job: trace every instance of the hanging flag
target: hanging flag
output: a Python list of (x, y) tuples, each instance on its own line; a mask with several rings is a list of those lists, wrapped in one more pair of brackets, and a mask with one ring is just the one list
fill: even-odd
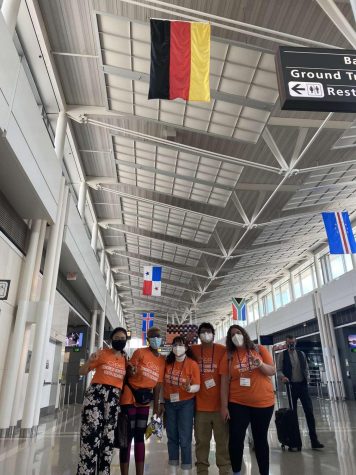
[(173, 339), (177, 336), (181, 336), (185, 338), (189, 344), (194, 344), (198, 343), (198, 326), (194, 324), (167, 324), (166, 337), (166, 344), (171, 346)]
[(142, 322), (142, 332), (147, 332), (149, 328), (153, 327), (154, 321), (154, 313), (143, 313)]
[(143, 295), (152, 296), (161, 296), (161, 281), (162, 267), (144, 266), (144, 274), (143, 291)]
[(246, 303), (244, 299), (240, 298), (232, 298), (232, 318), (233, 320), (237, 320), (242, 322), (246, 322)]
[(345, 212), (323, 212), (322, 215), (330, 249), (330, 254), (352, 254), (356, 253), (356, 243), (351, 224), (348, 212), (344, 211)]
[(151, 57), (149, 99), (172, 99), (180, 98), (184, 100), (210, 102), (210, 24), (202, 22), (192, 22), (161, 20), (150, 20), (151, 30)]

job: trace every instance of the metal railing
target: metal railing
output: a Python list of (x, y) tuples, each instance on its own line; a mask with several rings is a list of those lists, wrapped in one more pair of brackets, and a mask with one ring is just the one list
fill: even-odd
[(65, 406), (72, 404), (82, 404), (84, 398), (85, 388), (86, 390), (85, 378), (75, 383), (61, 383), (60, 387), (60, 391), (58, 407), (59, 410), (63, 410)]

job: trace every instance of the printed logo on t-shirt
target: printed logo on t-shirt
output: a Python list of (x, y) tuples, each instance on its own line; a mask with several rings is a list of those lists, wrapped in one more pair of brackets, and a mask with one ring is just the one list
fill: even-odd
[(126, 372), (125, 368), (119, 362), (113, 361), (109, 361), (111, 362), (104, 363), (102, 366), (102, 370), (104, 375), (111, 377), (117, 378), (123, 380)]
[(155, 363), (151, 361), (147, 361), (149, 362), (144, 362), (144, 363), (141, 369), (142, 369), (142, 375), (147, 378), (153, 380), (154, 382), (158, 382), (159, 378), (159, 366)]
[(174, 386), (180, 386), (185, 383), (187, 382), (187, 378), (181, 374), (181, 369), (176, 368), (175, 370), (173, 367), (173, 371), (169, 370), (165, 375), (165, 379), (166, 383), (171, 385)]
[(201, 357), (199, 360), (199, 368), (201, 373), (215, 373), (217, 370), (217, 364), (214, 362), (212, 362), (211, 357), (205, 357), (202, 359)]

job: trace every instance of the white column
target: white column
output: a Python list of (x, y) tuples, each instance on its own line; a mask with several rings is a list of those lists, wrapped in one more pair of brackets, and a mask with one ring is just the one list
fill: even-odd
[(110, 269), (109, 264), (107, 268), (106, 281), (106, 285), (108, 292), (110, 288), (110, 281), (111, 277), (110, 273)]
[(42, 282), (41, 295), (37, 310), (37, 322), (32, 354), (30, 371), (28, 381), (24, 410), (21, 427), (26, 430), (22, 434), (26, 436), (30, 435), (28, 431), (32, 428), (35, 406), (38, 385), (41, 384), (40, 379), (42, 355), (44, 345), (48, 311), (50, 303), (51, 287), (53, 279), (56, 256), (58, 238), (60, 234), (60, 225), (65, 195), (65, 181), (63, 176), (62, 179), (56, 217), (56, 221), (52, 226), (47, 248), (45, 264)]
[(91, 246), (94, 251), (95, 254), (97, 250), (98, 231), (98, 225), (97, 221), (94, 221), (93, 224), (92, 229), (91, 242)]
[[(22, 390), (25, 371), (28, 352), (30, 342), (31, 332), (33, 325), (32, 323), (27, 323), (26, 326), (21, 358), (17, 378), (16, 389), (11, 419), (11, 427), (15, 428), (19, 419), (19, 411), (22, 394)], [(31, 290), (30, 301), (34, 302), (38, 300), (38, 291), (40, 271), (40, 267), (42, 258), (44, 242), (46, 233), (47, 222), (43, 220), (41, 226), (39, 239), (35, 263)]]
[(295, 300), (294, 280), (294, 278), (292, 272), (290, 272), (289, 275), (289, 282), (291, 298), (291, 302), (294, 302)]
[(57, 156), (60, 161), (63, 159), (66, 134), (67, 122), (68, 122), (66, 113), (63, 111), (61, 111), (58, 116), (56, 127), (54, 146), (55, 150)]
[(116, 291), (113, 293), (115, 294), (114, 299), (114, 305), (116, 313), (118, 313), (118, 296)]
[(42, 363), (40, 367), (40, 380), (39, 378), (40, 383), (37, 389), (37, 396), (35, 408), (33, 426), (37, 426), (39, 421), (40, 407), (42, 396), (43, 386), (41, 383), (44, 379), (45, 366), (46, 360), (46, 352), (49, 342), (52, 324), (54, 305), (57, 285), (59, 265), (63, 239), (64, 228), (67, 216), (67, 204), (69, 192), (69, 188), (66, 186), (64, 197), (62, 211), (60, 220), (59, 231), (57, 242), (56, 253), (53, 276), (51, 286), (50, 298), (46, 325), (45, 338), (42, 353)]
[(273, 312), (274, 311), (276, 310), (276, 304), (275, 291), (273, 285), (271, 285), (270, 288), (271, 293), (272, 297)]
[(86, 202), (87, 186), (86, 182), (83, 180), (80, 185), (79, 191), (78, 202), (78, 210), (80, 215), (82, 219), (84, 219), (85, 207)]
[(115, 285), (113, 279), (111, 279), (111, 291), (110, 293), (111, 299), (114, 303), (115, 291)]
[[(90, 334), (89, 351), (89, 355), (91, 355), (94, 351), (95, 344), (95, 340), (97, 321), (97, 317), (98, 311), (94, 309), (92, 316), (91, 327)], [(89, 372), (87, 376), (86, 382), (86, 386), (87, 388), (90, 384), (92, 377), (92, 372)]]
[(103, 276), (104, 276), (105, 272), (105, 252), (104, 248), (101, 252), (100, 257), (100, 270)]
[(17, 20), (20, 6), (21, 2), (21, 0), (3, 0), (1, 11), (5, 21), (12, 36), (14, 34)]
[(105, 312), (102, 310), (100, 314), (99, 329), (98, 348), (103, 348), (104, 335), (105, 323)]
[(316, 255), (314, 255), (314, 263), (316, 279), (316, 283), (318, 288), (320, 289), (322, 286), (322, 274), (320, 262)]
[(41, 220), (34, 220), (32, 226), (30, 240), (23, 272), (14, 327), (10, 338), (5, 368), (2, 381), (0, 395), (0, 429), (1, 435), (5, 435), (5, 430), (9, 428), (15, 393), (18, 371), (20, 363), (26, 324), (28, 310), (37, 251), (41, 227)]

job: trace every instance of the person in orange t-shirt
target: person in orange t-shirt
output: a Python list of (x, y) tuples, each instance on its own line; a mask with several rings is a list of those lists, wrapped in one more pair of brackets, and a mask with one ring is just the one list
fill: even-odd
[(250, 423), (251, 425), (256, 457), (261, 475), (269, 475), (269, 448), (267, 435), (274, 408), (274, 391), (271, 378), (276, 372), (272, 357), (266, 348), (260, 345), (255, 345), (251, 340), (245, 329), (238, 325), (232, 325), (227, 332), (226, 345), (227, 351), (221, 362), (219, 371), (222, 376), (221, 385), (221, 413), (224, 421), (229, 420), (229, 449), (231, 462), (234, 475), (240, 475), (244, 446), (244, 441), (247, 428)]
[(166, 426), (168, 442), (169, 470), (169, 475), (176, 475), (179, 464), (180, 452), (181, 454), (181, 461), (182, 475), (188, 475), (192, 467), (192, 438), (195, 398), (195, 394), (200, 390), (200, 373), (198, 365), (190, 348), (183, 337), (178, 336), (173, 339), (172, 349), (171, 353), (167, 356), (164, 381), (164, 394), (166, 418)]
[(164, 375), (165, 363), (164, 357), (159, 354), (158, 349), (161, 345), (162, 341), (159, 328), (151, 327), (147, 333), (147, 339), (149, 343), (149, 347), (137, 349), (133, 354), (128, 366), (128, 378), (125, 384), (120, 402), (122, 412), (128, 416), (129, 426), (127, 444), (127, 449), (120, 449), (120, 469), (122, 475), (128, 475), (129, 469), (130, 455), (132, 439), (134, 439), (135, 449), (135, 455), (136, 475), (143, 475), (144, 471), (145, 449), (145, 441), (144, 437), (147, 425), (150, 403), (153, 399), (153, 414), (159, 414), (159, 397)]
[(118, 327), (111, 332), (111, 342), (112, 348), (102, 349), (91, 355), (89, 359), (80, 369), (80, 375), (87, 375), (90, 371), (95, 370), (95, 374), (86, 392), (83, 404), (80, 440), (80, 459), (78, 465), (77, 474), (95, 475), (97, 472), (109, 475), (114, 445), (112, 434), (117, 424), (121, 391), (126, 371), (126, 359), (124, 349), (127, 339), (127, 333), (124, 328)]
[(191, 349), (198, 362), (200, 371), (201, 381), (200, 389), (196, 396), (196, 403), (194, 423), (194, 429), (196, 444), (196, 466), (198, 475), (208, 475), (209, 465), (210, 444), (213, 432), (216, 445), (216, 463), (219, 469), (219, 475), (230, 475), (231, 471), (231, 466), (228, 448), (228, 424), (221, 421), (220, 412), (220, 397), (221, 377), (219, 373), (219, 367), (222, 359), (226, 352), (225, 346), (214, 343), (215, 330), (211, 323), (205, 322), (199, 326), (198, 335), (201, 341), (201, 345), (192, 345)]

